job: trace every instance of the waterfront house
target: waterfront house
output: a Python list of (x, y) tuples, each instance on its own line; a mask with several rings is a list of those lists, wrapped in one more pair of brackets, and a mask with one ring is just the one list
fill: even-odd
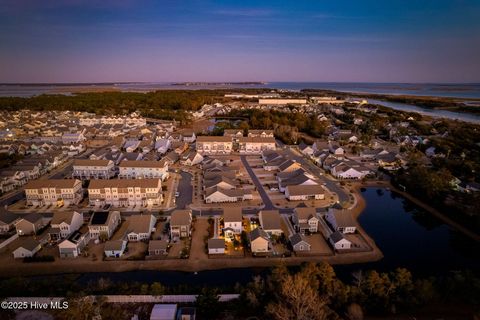
[(104, 249), (104, 253), (106, 257), (114, 258), (118, 258), (122, 256), (124, 253), (127, 246), (127, 241), (125, 240), (110, 240), (106, 242), (105, 241)]
[(84, 248), (85, 248), (90, 240), (90, 235), (87, 229), (82, 232), (78, 231), (73, 232), (69, 237), (58, 244), (60, 258), (75, 258), (79, 256)]
[(256, 228), (250, 232), (249, 235), (250, 245), (251, 251), (253, 254), (260, 253), (267, 253), (271, 251), (271, 247), (270, 240), (268, 235), (265, 231), (260, 228)]
[(18, 245), (14, 251), (13, 249), (13, 256), (15, 259), (19, 259), (29, 257), (33, 257), (41, 248), (41, 244), (39, 241), (29, 237), (30, 238), (20, 240)]
[(225, 239), (215, 238), (210, 238), (212, 239), (208, 239), (207, 248), (208, 246), (208, 254), (211, 255), (225, 254)]
[(342, 233), (356, 233), (356, 224), (350, 212), (343, 210), (332, 209), (325, 215), (325, 219), (330, 225), (334, 231), (339, 231)]
[(306, 239), (304, 235), (299, 233), (295, 233), (289, 237), (289, 240), (295, 252), (306, 252), (310, 251), (311, 247), (311, 246)]
[(168, 241), (165, 239), (161, 240), (150, 240), (148, 244), (148, 255), (151, 257), (162, 257), (167, 255), (168, 253)]
[(329, 236), (328, 240), (335, 250), (347, 250), (351, 248), (351, 242), (345, 238), (344, 234), (339, 231), (335, 231)]

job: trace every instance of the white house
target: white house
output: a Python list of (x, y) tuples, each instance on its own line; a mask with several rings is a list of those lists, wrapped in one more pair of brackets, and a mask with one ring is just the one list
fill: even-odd
[(243, 230), (242, 223), (243, 218), (242, 215), (242, 208), (240, 207), (234, 207), (230, 208), (226, 208), (224, 211), (224, 233), (226, 238), (230, 238), (234, 236), (236, 234), (241, 234), (242, 230)]
[(104, 249), (104, 253), (106, 257), (112, 257), (117, 258), (121, 257), (124, 253), (127, 245), (127, 241), (125, 240), (110, 240), (105, 243)]
[(90, 240), (90, 236), (89, 232), (81, 232), (77, 231), (72, 233), (69, 237), (58, 244), (60, 258), (75, 258), (79, 256)]
[(209, 255), (213, 254), (215, 255), (220, 254), (224, 254), (225, 252), (225, 241), (224, 239), (216, 238), (212, 238), (208, 240), (208, 253)]
[(310, 251), (311, 247), (311, 246), (307, 241), (305, 236), (299, 233), (295, 233), (289, 237), (290, 242), (295, 252), (306, 252)]
[(356, 233), (356, 224), (352, 216), (348, 211), (340, 210), (330, 210), (325, 216), (326, 221), (328, 222), (334, 231), (339, 231), (343, 233)]
[(67, 238), (71, 234), (79, 229), (83, 224), (83, 214), (75, 211), (70, 211), (66, 212), (55, 212), (51, 221), (51, 228), (49, 231), (50, 236), (50, 240), (56, 241)]
[(288, 200), (293, 201), (297, 201), (301, 200), (305, 201), (310, 199), (321, 200), (325, 199), (325, 191), (321, 185), (290, 185), (285, 188), (285, 196)]
[(38, 241), (32, 238), (28, 238), (21, 242), (18, 246), (13, 252), (13, 257), (16, 259), (24, 258), (29, 257), (33, 257), (41, 248), (41, 243)]
[(127, 218), (126, 224), (128, 223), (127, 233), (127, 237), (129, 241), (133, 242), (140, 241), (144, 241), (150, 239), (150, 236), (154, 229), (156, 222), (156, 217), (150, 214), (145, 215), (133, 215)]
[(233, 202), (249, 200), (253, 199), (252, 193), (250, 191), (242, 189), (225, 189), (218, 187), (213, 187), (205, 190), (205, 203), (216, 203)]
[(335, 232), (331, 234), (328, 240), (335, 250), (347, 250), (351, 248), (351, 242), (345, 238), (343, 234), (339, 231), (335, 231)]

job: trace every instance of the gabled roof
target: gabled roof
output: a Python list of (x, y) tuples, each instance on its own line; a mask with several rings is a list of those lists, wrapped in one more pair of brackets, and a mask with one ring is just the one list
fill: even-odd
[(261, 210), (259, 214), (262, 227), (265, 230), (280, 230), (281, 226), (280, 215), (278, 210)]
[(0, 222), (2, 222), (6, 224), (9, 224), (20, 218), (21, 216), (18, 215), (8, 211), (2, 209), (1, 211), (0, 209)]
[(171, 213), (170, 226), (186, 225), (190, 225), (191, 223), (191, 210), (175, 210)]
[(67, 212), (55, 212), (51, 221), (51, 225), (53, 225), (60, 224), (64, 222), (69, 225), (72, 223), (72, 220), (76, 212), (78, 214), (77, 212), (73, 211), (69, 211)]
[(28, 238), (20, 240), (19, 243), (19, 244), (15, 250), (20, 249), (18, 248), (23, 248), (29, 251), (32, 251), (40, 245), (40, 243), (39, 241), (32, 238), (33, 237), (28, 237)]
[(299, 220), (304, 220), (304, 219), (308, 220), (313, 217), (317, 218), (316, 209), (312, 207), (297, 207), (293, 209), (296, 215)]
[(233, 208), (228, 208), (224, 209), (224, 213), (223, 214), (224, 218), (224, 222), (242, 222), (243, 217), (242, 214), (242, 208), (240, 207), (231, 207)]
[(41, 180), (30, 180), (25, 187), (25, 189), (31, 189), (52, 188), (56, 188), (65, 189), (74, 188), (75, 184), (81, 183), (80, 180), (74, 179), (43, 179)]
[(289, 237), (290, 243), (291, 241), (292, 246), (294, 246), (302, 242), (306, 243), (309, 247), (310, 245), (310, 244), (306, 239), (306, 237), (299, 233), (295, 233)]
[(150, 214), (146, 214), (148, 215), (133, 215), (127, 218), (128, 224), (128, 229), (127, 233), (134, 233), (138, 234), (143, 233), (150, 233), (151, 231), (151, 222), (154, 217)]
[(348, 241), (340, 231), (336, 231), (330, 235), (330, 239), (335, 243), (336, 243), (342, 240), (346, 240)]
[(37, 213), (30, 213), (23, 217), (22, 218), (22, 219), (32, 223), (34, 223), (38, 222), (38, 221), (43, 219), (43, 216)]
[(256, 228), (249, 233), (250, 239), (250, 241), (253, 241), (257, 239), (258, 238), (262, 238), (266, 240), (267, 241), (269, 241), (269, 237), (267, 233), (261, 228)]
[(105, 241), (104, 251), (117, 251), (122, 250), (125, 244), (125, 240), (110, 240), (106, 242)]
[(312, 196), (320, 194), (323, 194), (325, 191), (321, 185), (287, 185), (288, 193), (291, 196)]
[(211, 249), (224, 249), (225, 247), (225, 239), (215, 238), (210, 238), (212, 239), (208, 239), (208, 248)]

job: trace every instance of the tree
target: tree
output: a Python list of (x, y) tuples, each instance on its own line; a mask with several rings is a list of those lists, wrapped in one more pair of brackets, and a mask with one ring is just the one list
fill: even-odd
[(219, 298), (217, 290), (208, 287), (204, 287), (199, 294), (196, 299), (195, 304), (198, 310), (199, 316), (206, 319), (214, 319), (217, 317), (219, 310)]
[(292, 275), (287, 271), (285, 272), (286, 268), (283, 267), (273, 275), (276, 284), (275, 297), (274, 301), (267, 305), (266, 311), (275, 319), (282, 320), (298, 319), (299, 320), (309, 320), (326, 319), (332, 312), (327, 305), (327, 298), (324, 296), (320, 296), (318, 290), (311, 285), (310, 278), (307, 273), (300, 272), (296, 274)]
[(163, 295), (165, 291), (165, 287), (160, 283), (159, 282), (155, 282), (150, 285), (150, 289), (151, 295), (155, 296), (159, 296)]

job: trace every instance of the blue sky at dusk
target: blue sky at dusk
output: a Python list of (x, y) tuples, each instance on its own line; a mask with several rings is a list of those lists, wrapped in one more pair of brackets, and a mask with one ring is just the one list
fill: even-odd
[(92, 1), (82, 0), (0, 0), (0, 82), (97, 82), (120, 81), (322, 81), (389, 82), (480, 82), (480, 1), (441, 1), (225, 1), (149, 1), (115, 0)]

